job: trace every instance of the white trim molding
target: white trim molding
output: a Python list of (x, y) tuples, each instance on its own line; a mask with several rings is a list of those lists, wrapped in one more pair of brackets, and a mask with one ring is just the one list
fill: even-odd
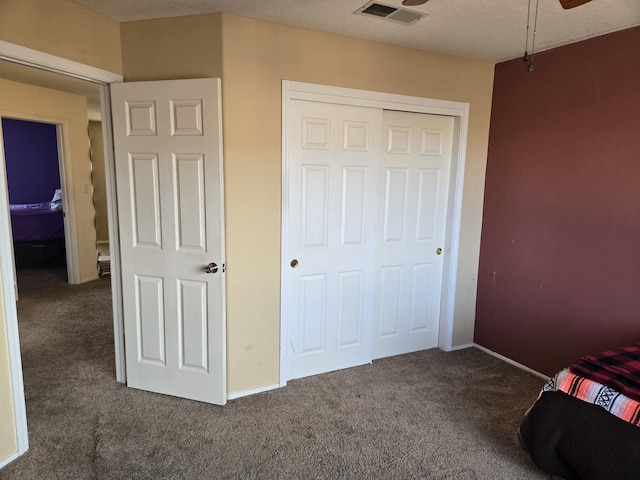
[(32, 49), (27, 47), (0, 40), (0, 59), (33, 67), (39, 69), (62, 74), (68, 76), (89, 81), (94, 83), (105, 84), (124, 81), (122, 75), (73, 61), (68, 59)]
[(477, 348), (492, 356), (501, 360), (520, 369), (532, 374), (546, 381), (548, 381), (550, 377), (532, 369), (511, 359), (489, 349), (478, 344), (474, 343), (473, 347)]
[(113, 320), (114, 326), (114, 339), (116, 374), (116, 381), (126, 384), (126, 363), (124, 337), (124, 316), (122, 302), (122, 288), (119, 231), (116, 188), (115, 161), (113, 138), (110, 89), (108, 85), (100, 85), (100, 93), (102, 118), (103, 150), (105, 171), (109, 241)]
[(271, 385), (255, 389), (238, 392), (228, 395), (227, 398), (228, 400), (232, 400), (268, 391), (280, 388), (280, 384), (274, 384), (276, 385)]
[[(6, 331), (9, 362), (11, 393), (13, 398), (14, 422), (17, 446), (17, 452), (4, 461), (1, 466), (25, 453), (29, 447), (25, 397), (22, 370), (16, 301), (16, 293), (14, 281), (14, 260), (10, 234), (11, 230), (9, 211), (8, 194), (0, 195), (0, 230), (8, 233), (0, 243), (0, 263), (2, 298), (0, 302), (3, 307), (3, 314)], [(8, 192), (3, 143), (0, 141), (0, 192)], [(2, 129), (0, 124), (0, 140), (2, 136)]]
[(457, 351), (466, 349), (471, 348), (472, 348), (476, 345), (473, 343), (468, 343), (470, 344), (457, 345), (446, 351)]
[[(452, 164), (446, 232), (443, 283), (438, 345), (442, 350), (449, 351), (453, 349), (454, 316), (462, 206), (462, 202), (470, 103), (385, 93), (283, 80), (282, 85), (282, 205), (281, 258), (285, 260), (288, 249), (287, 241), (288, 235), (286, 221), (288, 211), (287, 194), (289, 187), (287, 174), (288, 156), (288, 148), (287, 129), (290, 104), (291, 100), (301, 100), (420, 113), (451, 116), (455, 119), (454, 140), (454, 148), (452, 154)], [(287, 362), (288, 326), (287, 311), (283, 303), (287, 296), (284, 270), (281, 270), (281, 328), (280, 351), (280, 386), (285, 386), (287, 382)], [(287, 268), (284, 262), (280, 269)]]

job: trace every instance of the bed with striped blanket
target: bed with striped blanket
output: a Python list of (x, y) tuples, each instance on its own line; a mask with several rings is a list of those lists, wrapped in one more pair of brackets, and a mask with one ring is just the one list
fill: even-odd
[(518, 439), (521, 445), (531, 456), (534, 462), (549, 474), (569, 480), (640, 479), (640, 342), (630, 346), (586, 356), (559, 372), (544, 385), (537, 399), (527, 413), (518, 431)]

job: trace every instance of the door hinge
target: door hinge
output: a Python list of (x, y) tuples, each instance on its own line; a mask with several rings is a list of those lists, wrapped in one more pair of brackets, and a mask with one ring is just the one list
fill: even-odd
[(226, 270), (226, 265), (227, 264), (223, 263), (221, 269), (222, 267), (222, 269), (223, 274)]

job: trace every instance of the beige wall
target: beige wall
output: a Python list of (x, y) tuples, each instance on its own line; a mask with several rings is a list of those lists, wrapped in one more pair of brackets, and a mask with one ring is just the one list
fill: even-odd
[(75, 209), (75, 233), (80, 283), (97, 278), (97, 260), (95, 242), (94, 212), (90, 159), (89, 154), (88, 125), (86, 97), (0, 79), (0, 115), (10, 117), (54, 123), (62, 125), (63, 135), (63, 147), (65, 154), (65, 175), (70, 181), (65, 193), (68, 204), (72, 204)]
[(159, 80), (194, 78), (220, 78), (222, 74), (221, 25), (222, 17), (219, 13), (143, 21), (121, 23), (123, 75), (126, 81)]
[[(296, 28), (225, 14), (126, 23), (122, 25), (124, 79), (147, 80), (222, 75), (227, 262), (228, 390), (234, 393), (279, 383), (281, 208), (281, 83), (283, 79), (471, 103), (464, 194), (454, 337), (454, 346), (472, 343), (480, 228), (493, 76), (493, 65)], [(162, 47), (149, 59), (149, 45), (161, 41)], [(219, 55), (210, 52), (221, 48), (222, 68), (218, 68)], [(195, 42), (193, 38), (209, 42)]]
[(94, 192), (93, 198), (95, 209), (95, 216), (96, 238), (98, 242), (107, 242), (109, 238), (108, 226), (107, 205), (106, 186), (103, 137), (102, 130), (102, 122), (89, 121), (89, 135), (91, 146), (91, 156), (92, 176)]
[(229, 266), (227, 280), (229, 391), (234, 392), (277, 383), (279, 378), (281, 179), (281, 83), (283, 79), (471, 103), (463, 204), (454, 336), (453, 345), (472, 344), (479, 244), (494, 65), (295, 28), (225, 14), (223, 25), (223, 96), (227, 259)]
[(119, 23), (115, 20), (95, 12), (71, 0), (0, 0), (0, 40), (5, 41), (61, 57), (116, 73), (122, 73), (122, 68), (119, 29)]
[(0, 433), (0, 462), (17, 452), (17, 440), (16, 436), (13, 398), (10, 374), (9, 357), (6, 326), (4, 315), (3, 293), (0, 287)]

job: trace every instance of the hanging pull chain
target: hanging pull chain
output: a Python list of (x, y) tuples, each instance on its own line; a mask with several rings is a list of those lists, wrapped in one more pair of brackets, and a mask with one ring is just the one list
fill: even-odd
[(527, 19), (526, 30), (526, 34), (525, 49), (523, 59), (526, 62), (530, 61), (529, 60), (528, 50), (529, 38), (530, 19), (531, 5), (531, 0), (528, 0)]

